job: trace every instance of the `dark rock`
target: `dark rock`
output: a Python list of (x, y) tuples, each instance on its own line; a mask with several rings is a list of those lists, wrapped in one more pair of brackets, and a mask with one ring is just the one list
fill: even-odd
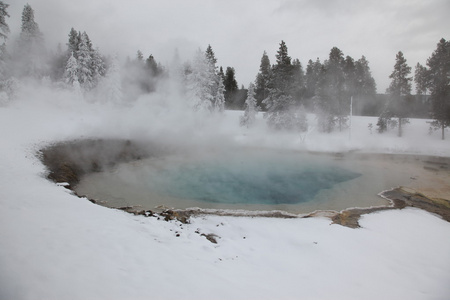
[(188, 224), (190, 215), (189, 212), (185, 211), (176, 211), (168, 209), (169, 210), (165, 210), (159, 214), (163, 217), (165, 221), (175, 220), (175, 219), (184, 224)]
[(218, 236), (214, 234), (201, 234), (201, 236), (203, 236), (209, 241), (212, 243), (217, 244), (217, 240), (216, 239)]

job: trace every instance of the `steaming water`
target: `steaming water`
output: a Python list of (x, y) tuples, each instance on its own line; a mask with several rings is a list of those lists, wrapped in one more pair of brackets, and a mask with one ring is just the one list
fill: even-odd
[(338, 210), (356, 206), (363, 207), (388, 204), (376, 194), (397, 185), (399, 177), (395, 172), (386, 172), (378, 162), (349, 158), (344, 159), (331, 155), (323, 155), (294, 152), (254, 149), (224, 152), (214, 152), (200, 155), (190, 154), (162, 156), (120, 165), (106, 172), (90, 174), (83, 179), (76, 189), (79, 194), (83, 194), (95, 199), (106, 201), (107, 206), (116, 207), (134, 205), (140, 205), (147, 209), (153, 209), (158, 206), (181, 208), (195, 207), (219, 209), (282, 210), (298, 213), (313, 211), (319, 209), (331, 209)]

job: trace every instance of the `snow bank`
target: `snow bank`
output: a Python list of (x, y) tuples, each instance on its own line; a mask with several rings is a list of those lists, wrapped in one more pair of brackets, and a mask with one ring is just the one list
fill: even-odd
[[(37, 150), (50, 142), (98, 136), (119, 136), (125, 138), (146, 134), (156, 136), (157, 131), (176, 132), (154, 120), (165, 110), (149, 111), (147, 103), (143, 102), (134, 107), (109, 107), (74, 102), (71, 95), (43, 90), (25, 93), (8, 107), (0, 107), (0, 134), (2, 138), (0, 166), (0, 299), (268, 299), (447, 299), (450, 292), (450, 224), (427, 212), (411, 208), (365, 215), (360, 222), (362, 229), (351, 229), (330, 223), (327, 218), (282, 219), (206, 216), (192, 219), (189, 225), (136, 216), (99, 206), (73, 196), (68, 190), (45, 179), (45, 168), (35, 156)], [(362, 151), (448, 155), (449, 141), (440, 141), (438, 135), (427, 135), (427, 127), (423, 120), (412, 120), (410, 127), (405, 127), (405, 137), (401, 139), (389, 134), (385, 135), (370, 134), (366, 124), (376, 122), (370, 118), (355, 118), (352, 139), (348, 139), (348, 131), (326, 135), (313, 131), (304, 139), (294, 134), (268, 134), (261, 119), (255, 128), (243, 131), (238, 125), (239, 112), (228, 112), (219, 125), (220, 140), (229, 139), (242, 144), (326, 151), (341, 151), (357, 149)], [(216, 234), (218, 243), (213, 245), (202, 234)], [(212, 140), (198, 133), (194, 137), (205, 142)]]

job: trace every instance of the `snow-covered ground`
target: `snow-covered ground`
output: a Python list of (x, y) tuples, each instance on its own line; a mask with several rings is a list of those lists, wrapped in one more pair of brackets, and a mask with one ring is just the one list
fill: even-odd
[[(153, 138), (170, 138), (179, 142), (213, 145), (227, 141), (247, 145), (323, 151), (341, 151), (356, 150), (370, 152), (408, 153), (450, 156), (450, 139), (441, 142), (439, 132), (429, 135), (426, 120), (411, 120), (402, 139), (395, 136), (395, 131), (380, 135), (375, 132), (376, 118), (354, 117), (351, 138), (348, 131), (322, 134), (313, 129), (307, 136), (266, 132), (262, 118), (254, 129), (241, 129), (238, 124), (239, 112), (228, 112), (211, 128), (209, 121), (186, 115), (181, 111), (168, 115), (166, 105), (150, 106), (151, 99), (144, 99), (133, 106), (118, 107), (85, 103), (65, 92), (53, 92), (45, 88), (22, 89), (19, 98), (0, 109), (0, 299), (311, 299), (450, 299), (450, 223), (422, 210), (410, 208), (364, 215), (360, 223), (363, 228), (353, 229), (331, 224), (328, 218), (284, 219), (209, 216), (193, 218), (188, 225), (131, 215), (121, 211), (102, 207), (72, 195), (68, 190), (47, 180), (44, 167), (35, 155), (37, 150), (52, 142), (78, 138), (103, 137), (135, 138), (145, 136)], [(213, 245), (202, 234), (216, 234), (218, 243)], [(373, 124), (372, 134), (367, 126)]]

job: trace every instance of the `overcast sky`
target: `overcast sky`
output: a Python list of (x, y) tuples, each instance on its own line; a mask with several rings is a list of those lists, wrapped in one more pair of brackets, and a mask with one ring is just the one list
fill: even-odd
[(272, 64), (281, 39), (286, 42), (290, 57), (299, 59), (305, 68), (309, 59), (327, 60), (330, 49), (335, 46), (356, 60), (365, 55), (369, 62), (379, 92), (383, 93), (389, 84), (389, 75), (393, 70), (396, 52), (402, 51), (413, 72), (417, 61), (424, 65), (441, 38), (450, 39), (450, 0), (247, 0), (28, 0), (4, 0), (10, 5), (8, 22), (14, 35), (20, 31), (21, 15), (24, 5), (29, 2), (35, 12), (35, 18), (50, 48), (55, 48), (58, 43), (65, 45), (69, 31), (73, 27), (78, 31), (86, 31), (94, 44), (105, 54), (117, 53), (122, 57), (135, 57), (137, 50), (141, 50), (146, 58), (152, 53), (156, 60), (164, 64), (170, 62), (177, 47), (183, 60), (188, 60), (199, 46), (204, 51), (209, 43), (215, 52), (219, 66), (235, 68), (237, 82), (246, 86), (256, 78), (262, 54), (266, 49)]

